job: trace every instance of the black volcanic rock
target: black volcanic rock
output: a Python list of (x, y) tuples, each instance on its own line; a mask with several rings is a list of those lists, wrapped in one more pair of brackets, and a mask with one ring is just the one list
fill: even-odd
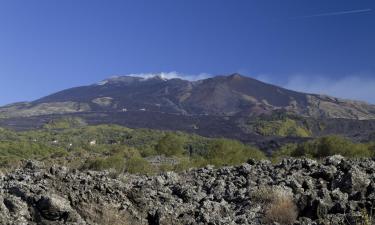
[[(209, 166), (180, 173), (168, 172), (153, 176), (142, 176), (123, 174), (118, 178), (111, 178), (107, 172), (80, 171), (57, 166), (46, 168), (41, 164), (30, 160), (24, 167), (0, 176), (0, 224), (18, 225), (23, 224), (37, 225), (41, 224), (48, 225), (66, 224), (71, 225), (100, 224), (257, 224), (307, 224), (319, 224), (323, 221), (329, 221), (333, 224), (346, 224), (349, 220), (354, 222), (350, 224), (364, 224), (373, 211), (375, 194), (374, 159), (349, 160), (339, 156), (332, 156), (319, 162), (308, 159), (286, 159), (275, 165), (268, 161), (252, 161), (235, 167), (214, 168)], [(317, 177), (316, 174), (330, 174), (334, 175), (327, 177)], [(269, 211), (279, 205), (276, 211)], [(280, 197), (284, 202), (276, 201)], [(348, 168), (351, 172), (347, 176)]]

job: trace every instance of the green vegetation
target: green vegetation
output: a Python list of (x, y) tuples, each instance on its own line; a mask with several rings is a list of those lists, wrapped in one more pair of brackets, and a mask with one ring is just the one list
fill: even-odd
[(158, 144), (156, 146), (156, 152), (159, 154), (167, 156), (180, 155), (182, 155), (185, 151), (184, 146), (185, 142), (184, 137), (171, 133), (167, 133), (163, 138), (159, 140)]
[(48, 129), (66, 129), (70, 128), (86, 126), (87, 125), (84, 120), (78, 117), (65, 117), (63, 118), (52, 120), (44, 125), (43, 128)]
[(93, 159), (88, 159), (84, 165), (83, 167), (84, 169), (97, 170), (113, 169), (120, 172), (123, 171), (125, 163), (124, 158), (117, 156), (112, 156), (110, 157), (104, 158), (100, 157)]
[[(144, 129), (132, 129), (115, 125), (109, 125), (87, 126), (80, 118), (65, 118), (49, 122), (40, 129), (21, 132), (17, 132), (4, 129), (0, 129), (0, 168), (8, 168), (12, 165), (17, 165), (22, 159), (34, 159), (43, 161), (48, 164), (57, 163), (80, 169), (101, 170), (109, 170), (116, 174), (124, 172), (146, 174), (169, 170), (180, 171), (195, 167), (200, 167), (212, 164), (219, 166), (240, 164), (251, 158), (259, 159), (265, 157), (262, 153), (253, 147), (235, 141), (224, 139), (214, 139), (202, 137), (197, 135), (180, 132), (172, 132)], [(154, 160), (158, 157), (163, 157), (167, 160), (162, 163)]]
[(329, 156), (338, 154), (346, 157), (355, 158), (366, 157), (370, 157), (374, 156), (374, 144), (369, 144), (355, 143), (345, 138), (338, 136), (331, 135), (333, 136), (328, 136), (319, 138), (315, 140), (308, 141), (300, 144), (289, 144), (285, 145), (273, 154), (273, 158), (276, 160), (285, 157), (289, 156), (296, 157), (308, 157), (317, 159)]
[[(216, 166), (237, 165), (245, 162), (249, 159), (266, 159), (265, 154), (254, 147), (234, 140), (207, 138), (192, 134), (144, 129), (132, 129), (115, 125), (109, 125), (87, 126), (80, 118), (65, 118), (47, 123), (42, 129), (21, 132), (17, 132), (0, 128), (0, 169), (11, 168), (18, 165), (23, 159), (34, 159), (43, 161), (47, 164), (57, 163), (78, 169), (103, 170), (108, 170), (115, 174), (126, 173), (151, 174), (163, 171), (181, 171), (191, 168), (205, 166), (209, 164)], [(328, 136), (298, 144), (288, 144), (283, 146), (272, 155), (272, 159), (277, 161), (284, 157), (305, 157), (318, 158), (338, 154), (348, 157), (370, 157), (374, 155), (375, 149), (375, 143), (359, 144), (338, 136)], [(269, 123), (273, 125), (278, 124), (277, 134), (288, 134), (296, 132), (295, 127), (296, 123), (289, 119), (281, 118), (284, 122), (280, 124), (274, 121)]]
[(254, 132), (264, 136), (269, 136), (292, 137), (309, 137), (313, 136), (313, 130), (320, 129), (315, 127), (320, 125), (315, 124), (315, 122), (303, 117), (283, 111), (274, 111), (272, 114), (262, 115), (254, 117), (249, 117), (243, 120), (239, 120), (238, 122), (240, 126), (245, 132), (254, 133)]
[(311, 136), (311, 132), (303, 126), (298, 124), (295, 120), (287, 118), (283, 118), (285, 119), (275, 120), (260, 120), (255, 122), (253, 126), (254, 126), (254, 131), (262, 135), (267, 136), (280, 136), (287, 137), (285, 136), (300, 137), (309, 137)]
[(244, 145), (240, 142), (232, 140), (223, 139), (219, 139), (214, 141), (209, 144), (208, 150), (205, 157), (209, 163), (216, 166), (231, 165), (236, 165), (242, 163), (244, 159), (251, 159), (249, 158), (258, 159), (262, 159), (266, 158), (264, 154), (256, 148)]
[(58, 147), (54, 148), (46, 145), (42, 143), (38, 143), (27, 141), (21, 141), (17, 140), (17, 141), (6, 140), (4, 141), (0, 141), (0, 167), (5, 168), (10, 168), (17, 165), (20, 160), (25, 159), (40, 159), (48, 156), (55, 157), (59, 155), (64, 156), (65, 154), (64, 150)]
[(133, 157), (127, 160), (126, 165), (126, 172), (131, 173), (148, 174), (153, 173), (153, 169), (149, 162), (143, 158), (138, 156), (134, 157)]

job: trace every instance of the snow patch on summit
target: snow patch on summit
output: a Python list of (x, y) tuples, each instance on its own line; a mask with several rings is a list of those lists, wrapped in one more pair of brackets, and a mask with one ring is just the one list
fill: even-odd
[(104, 80), (102, 81), (98, 82), (95, 84), (101, 86), (107, 84), (108, 82), (108, 80)]
[(158, 78), (165, 81), (171, 79), (177, 78), (181, 78), (184, 76), (176, 72), (161, 72), (159, 73), (149, 73), (131, 74), (127, 76), (131, 76), (140, 77), (146, 80), (156, 78)]
[(96, 85), (105, 85), (109, 83), (110, 82), (121, 82), (133, 80), (135, 78), (139, 80), (137, 81), (144, 81), (152, 79), (157, 79), (165, 81), (172, 79), (180, 79), (184, 80), (195, 81), (205, 79), (211, 77), (211, 75), (206, 73), (201, 73), (196, 75), (192, 75), (184, 74), (173, 71), (174, 72), (170, 72), (148, 73), (136, 73), (119, 76), (113, 76), (108, 79), (96, 83)]

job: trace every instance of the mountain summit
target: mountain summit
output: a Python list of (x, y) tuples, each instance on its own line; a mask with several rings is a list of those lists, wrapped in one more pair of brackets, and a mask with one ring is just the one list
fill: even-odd
[(305, 117), (322, 118), (339, 118), (364, 120), (369, 119), (375, 119), (375, 106), (359, 101), (344, 100), (332, 97), (314, 94), (307, 94), (286, 89), (259, 81), (236, 73), (228, 76), (216, 76), (211, 78), (195, 81), (190, 81), (177, 78), (167, 79), (161, 76), (157, 76), (145, 78), (133, 76), (121, 76), (113, 77), (92, 85), (72, 88), (61, 91), (34, 101), (9, 105), (0, 108), (0, 117), (6, 118), (15, 117), (23, 117), (43, 115), (85, 112), (113, 112), (144, 111), (175, 114), (192, 116), (199, 115), (231, 116), (236, 115), (251, 115), (270, 114), (275, 111), (283, 111)]

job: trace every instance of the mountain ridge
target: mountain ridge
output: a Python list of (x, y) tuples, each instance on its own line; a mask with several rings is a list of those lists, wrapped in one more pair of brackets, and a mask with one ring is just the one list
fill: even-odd
[(210, 115), (231, 116), (239, 114), (246, 116), (251, 115), (271, 114), (279, 110), (305, 117), (322, 118), (339, 118), (364, 120), (375, 119), (375, 106), (362, 101), (342, 99), (324, 95), (312, 94), (294, 91), (260, 81), (253, 78), (234, 73), (230, 75), (221, 75), (195, 81), (191, 81), (178, 78), (167, 78), (160, 75), (145, 78), (133, 76), (118, 76), (106, 79), (94, 84), (66, 89), (30, 102), (22, 102), (0, 107), (0, 118), (22, 117), (80, 112), (118, 112), (132, 110), (145, 110), (166, 113), (173, 113), (192, 116), (197, 115)]

